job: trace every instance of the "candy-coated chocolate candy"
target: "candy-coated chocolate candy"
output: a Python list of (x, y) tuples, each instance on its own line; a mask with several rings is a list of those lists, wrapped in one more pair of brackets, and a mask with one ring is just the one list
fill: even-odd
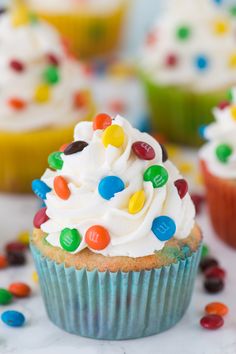
[(63, 162), (64, 163), (61, 157), (62, 153), (63, 152), (55, 152), (51, 153), (48, 157), (48, 163), (50, 167), (51, 168), (57, 170), (61, 170), (63, 166)]
[(177, 189), (178, 193), (180, 197), (180, 199), (183, 199), (187, 193), (188, 191), (188, 184), (186, 180), (184, 179), (179, 179), (175, 181), (174, 184)]
[(17, 4), (17, 7), (11, 11), (11, 20), (12, 24), (14, 27), (18, 27), (27, 24), (29, 21), (29, 12), (26, 6), (22, 3), (21, 3), (19, 7)]
[(23, 72), (24, 70), (24, 65), (21, 61), (16, 59), (12, 59), (9, 64), (11, 68), (12, 69), (17, 72)]
[(134, 214), (135, 214), (142, 210), (143, 206), (144, 206), (145, 200), (146, 199), (144, 190), (140, 190), (136, 192), (131, 196), (131, 197), (129, 201), (128, 209), (129, 213)]
[(87, 230), (85, 236), (85, 241), (88, 245), (91, 248), (95, 250), (102, 250), (106, 248), (109, 245), (110, 241), (110, 236), (108, 231), (107, 230), (107, 229), (100, 225), (94, 225)]
[(208, 58), (204, 55), (200, 55), (195, 58), (195, 65), (197, 69), (201, 71), (206, 70), (209, 65), (209, 63)]
[(56, 192), (57, 196), (64, 200), (66, 200), (70, 197), (71, 193), (69, 188), (68, 185), (67, 181), (61, 176), (56, 176), (54, 179), (54, 183), (53, 183), (55, 194)]
[(7, 253), (10, 252), (24, 252), (27, 248), (27, 247), (24, 243), (17, 241), (12, 241), (14, 242), (10, 242), (6, 244), (5, 249)]
[(176, 231), (176, 225), (173, 219), (167, 216), (159, 216), (153, 220), (152, 227), (152, 231), (157, 238), (161, 241), (167, 241), (173, 237)]
[(155, 158), (155, 151), (152, 146), (151, 146), (147, 143), (142, 141), (138, 141), (132, 144), (132, 150), (137, 157), (143, 160), (151, 160)]
[(201, 259), (202, 259), (208, 256), (209, 254), (209, 249), (207, 245), (205, 244), (203, 244), (202, 249), (201, 255)]
[(48, 53), (46, 56), (48, 63), (54, 66), (59, 66), (60, 60), (59, 62), (59, 58), (55, 55), (57, 54), (52, 53)]
[(225, 101), (220, 102), (217, 107), (221, 110), (223, 110), (228, 107), (229, 107), (230, 103), (230, 102), (225, 100)]
[(207, 126), (205, 125), (200, 125), (198, 129), (199, 136), (203, 139), (205, 139), (205, 133)]
[(0, 255), (0, 269), (2, 269), (7, 268), (8, 264), (8, 262), (6, 256), (2, 255)]
[(219, 161), (223, 163), (227, 163), (229, 158), (231, 155), (233, 151), (232, 147), (230, 145), (226, 144), (221, 144), (219, 145), (218, 145), (215, 151), (217, 157)]
[(17, 282), (10, 284), (10, 285), (8, 289), (11, 294), (16, 297), (22, 298), (27, 297), (29, 296), (31, 292), (31, 288), (26, 284), (21, 282)]
[(229, 310), (228, 306), (225, 305), (225, 304), (218, 302), (213, 302), (206, 305), (205, 310), (206, 314), (213, 315), (218, 315), (223, 317), (224, 316), (228, 314)]
[(112, 100), (109, 104), (109, 110), (111, 110), (113, 112), (118, 112), (122, 113), (125, 112), (126, 106), (125, 102), (123, 100), (115, 99), (116, 100)]
[(167, 161), (168, 159), (168, 154), (166, 149), (164, 145), (160, 143), (160, 146), (162, 150), (162, 161), (163, 163)]
[(76, 250), (79, 246), (81, 242), (82, 238), (80, 234), (77, 229), (74, 229), (66, 228), (62, 230), (60, 236), (60, 244), (63, 249), (69, 252), (72, 252)]
[(21, 243), (27, 246), (29, 245), (30, 237), (30, 233), (27, 231), (23, 231), (19, 233), (17, 237), (17, 240)]
[(42, 83), (44, 84), (39, 84), (35, 89), (34, 96), (34, 100), (38, 103), (45, 103), (49, 101), (50, 99), (51, 93), (50, 86), (48, 84)]
[(111, 125), (104, 130), (102, 137), (102, 141), (105, 147), (106, 147), (109, 145), (111, 145), (117, 147), (117, 148), (123, 145), (125, 138), (125, 134), (123, 129), (121, 126), (114, 124), (115, 125)]
[(10, 303), (11, 303), (12, 299), (13, 299), (13, 295), (7, 290), (3, 288), (0, 288), (0, 305), (6, 305)]
[(88, 91), (79, 91), (74, 94), (74, 104), (75, 108), (81, 109), (82, 108), (86, 107), (88, 104), (90, 95)]
[(57, 67), (58, 66), (50, 65), (44, 70), (43, 76), (45, 80), (48, 84), (53, 85), (57, 84), (60, 80), (60, 76), (59, 71)]
[(46, 207), (42, 208), (36, 213), (34, 217), (33, 222), (34, 227), (39, 229), (42, 224), (46, 222), (46, 221), (50, 219), (49, 218), (46, 213), (47, 209)]
[(163, 186), (167, 183), (168, 179), (168, 174), (167, 170), (163, 167), (159, 165), (151, 165), (144, 173), (144, 181), (148, 182), (148, 181), (152, 182), (153, 188), (159, 188)]
[(39, 281), (38, 277), (38, 273), (35, 271), (33, 271), (32, 276), (32, 281), (33, 279), (34, 283), (38, 283), (38, 279)]
[(172, 68), (170, 67), (175, 67), (177, 65), (178, 61), (178, 59), (177, 55), (176, 55), (172, 53), (170, 55), (169, 53), (165, 59), (165, 64), (166, 66)]
[(214, 266), (218, 266), (219, 264), (217, 260), (215, 258), (211, 257), (205, 257), (201, 260), (200, 264), (200, 268), (202, 272), (204, 272), (208, 269)]
[(102, 198), (109, 200), (117, 193), (123, 191), (125, 187), (124, 183), (119, 177), (115, 176), (107, 176), (103, 178), (102, 179), (98, 186), (98, 191)]
[(224, 280), (218, 277), (209, 277), (211, 278), (206, 278), (204, 282), (204, 286), (205, 290), (209, 293), (217, 293), (223, 290), (224, 286)]
[(229, 27), (229, 22), (226, 20), (218, 20), (214, 22), (214, 30), (217, 35), (224, 35), (227, 31), (228, 33)]
[(236, 67), (236, 54), (234, 53), (230, 55), (228, 63), (229, 67), (235, 69)]
[(178, 38), (183, 41), (188, 39), (190, 37), (191, 31), (189, 27), (185, 26), (181, 26), (179, 27), (178, 27), (176, 32), (177, 38)]
[(35, 194), (41, 199), (43, 200), (46, 199), (46, 194), (50, 192), (51, 190), (51, 188), (45, 183), (39, 179), (37, 179), (32, 182), (32, 189)]
[(26, 258), (25, 253), (16, 251), (11, 251), (7, 253), (7, 258), (9, 265), (16, 266), (23, 266), (26, 262)]
[(71, 144), (69, 143), (65, 143), (62, 145), (61, 146), (59, 149), (60, 152), (64, 152), (66, 148)]
[(4, 312), (3, 312), (1, 316), (2, 321), (7, 325), (11, 327), (19, 327), (23, 326), (25, 322), (25, 318), (23, 314), (20, 312), (13, 310), (9, 310)]
[(225, 270), (219, 267), (215, 266), (208, 268), (204, 273), (204, 274), (206, 278), (210, 278), (214, 277), (224, 279), (226, 275), (226, 274)]
[(193, 194), (195, 193), (191, 194), (191, 198), (194, 204), (196, 211), (197, 215), (198, 214), (201, 212), (202, 206), (205, 200), (204, 196), (203, 196), (199, 194)]
[(65, 155), (69, 155), (79, 152), (83, 151), (84, 148), (88, 146), (88, 143), (84, 141), (74, 141), (65, 148), (64, 153)]
[(215, 330), (223, 326), (224, 322), (223, 318), (222, 317), (218, 315), (213, 315), (207, 315), (203, 317), (200, 321), (200, 324), (203, 328), (211, 330)]
[(22, 99), (15, 97), (13, 97), (8, 100), (8, 104), (12, 109), (20, 111), (21, 110), (25, 109), (26, 105), (26, 102)]
[(96, 115), (93, 121), (93, 130), (103, 130), (105, 129), (112, 124), (112, 119), (108, 114), (104, 113), (99, 113), (101, 114)]

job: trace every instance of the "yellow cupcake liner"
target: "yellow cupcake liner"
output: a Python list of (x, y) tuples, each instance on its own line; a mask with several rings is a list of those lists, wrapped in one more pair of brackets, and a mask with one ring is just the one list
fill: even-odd
[(81, 58), (85, 58), (107, 54), (115, 49), (119, 44), (122, 32), (122, 25), (127, 6), (125, 1), (121, 1), (119, 5), (114, 10), (109, 12), (99, 13), (86, 12), (61, 14), (55, 13), (38, 12), (37, 15), (53, 25), (58, 29), (62, 36), (66, 38), (72, 51)]

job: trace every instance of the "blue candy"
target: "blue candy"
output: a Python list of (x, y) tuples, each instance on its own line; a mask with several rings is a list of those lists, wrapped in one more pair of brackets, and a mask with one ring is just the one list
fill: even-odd
[(100, 182), (98, 187), (98, 191), (102, 198), (109, 200), (117, 193), (122, 191), (125, 187), (124, 183), (119, 177), (115, 176), (106, 176), (108, 177), (104, 177)]
[(198, 70), (199, 69), (201, 71), (205, 70), (205, 68), (206, 70), (209, 64), (208, 59), (207, 57), (203, 55), (200, 55), (196, 57), (195, 60), (195, 64)]
[(205, 130), (207, 126), (205, 125), (200, 125), (198, 129), (198, 130), (200, 137), (204, 139), (205, 138), (204, 133), (205, 135)]
[(51, 188), (46, 184), (42, 181), (38, 179), (37, 179), (32, 182), (32, 189), (33, 191), (39, 198), (43, 200), (46, 199), (46, 194), (51, 191)]
[(161, 241), (167, 241), (173, 237), (176, 231), (176, 225), (173, 219), (167, 216), (159, 216), (153, 220), (152, 227), (152, 231), (157, 238)]
[(1, 318), (4, 323), (9, 326), (14, 327), (19, 327), (23, 326), (24, 322), (25, 322), (25, 318), (23, 314), (17, 311), (11, 310), (10, 310), (2, 313)]

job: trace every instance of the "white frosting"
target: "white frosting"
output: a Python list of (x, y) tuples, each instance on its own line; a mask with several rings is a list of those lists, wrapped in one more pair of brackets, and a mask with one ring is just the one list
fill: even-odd
[[(170, 161), (162, 163), (162, 149), (156, 140), (146, 133), (142, 133), (132, 127), (129, 122), (117, 115), (112, 124), (118, 124), (123, 128), (126, 136), (124, 146), (119, 148), (109, 145), (106, 149), (101, 141), (102, 130), (93, 131), (91, 122), (80, 122), (75, 129), (74, 139), (88, 141), (88, 146), (81, 152), (70, 155), (63, 155), (64, 164), (62, 170), (58, 171), (47, 170), (42, 177), (43, 181), (52, 188), (46, 199), (47, 213), (50, 219), (45, 223), (41, 225), (41, 229), (48, 234), (47, 241), (54, 246), (61, 247), (59, 240), (61, 231), (65, 228), (74, 228), (78, 229), (83, 238), (79, 247), (74, 253), (78, 252), (87, 246), (84, 239), (86, 231), (89, 227), (98, 224), (104, 226), (110, 233), (111, 241), (108, 247), (101, 251), (96, 251), (107, 256), (127, 256), (134, 257), (150, 255), (164, 247), (165, 242), (159, 241), (151, 230), (153, 220), (160, 215), (170, 216), (176, 222), (176, 229), (175, 238), (182, 239), (189, 235), (194, 225), (195, 209), (188, 193), (182, 200), (173, 182), (182, 177)], [(126, 187), (122, 192), (116, 193), (112, 199), (108, 200), (103, 199), (98, 192), (98, 185), (101, 179), (108, 175), (116, 175), (122, 179)], [(169, 176), (167, 184), (160, 188), (154, 189), (151, 182), (144, 182), (143, 177), (144, 171), (150, 166), (156, 164), (164, 166), (168, 172)], [(156, 157), (150, 161), (141, 160), (132, 153), (131, 146), (136, 141), (143, 141), (148, 143), (155, 149)], [(71, 194), (68, 200), (62, 200), (53, 191), (53, 180), (58, 175), (64, 176), (69, 183)], [(133, 193), (143, 188), (146, 196), (146, 201), (142, 210), (136, 214), (129, 214), (128, 209), (128, 202)]]
[[(42, 22), (39, 22), (33, 25), (29, 23), (18, 27), (13, 27), (11, 23), (10, 15), (2, 15), (0, 23), (0, 126), (0, 130), (16, 132), (23, 131), (29, 131), (51, 126), (60, 126), (74, 123), (85, 116), (87, 109), (75, 109), (73, 100), (75, 92), (86, 89), (86, 84), (81, 71), (79, 64), (75, 61), (67, 57), (63, 47), (59, 36), (52, 27)], [(60, 62), (59, 68), (60, 80), (56, 85), (51, 86), (51, 97), (48, 102), (41, 104), (34, 101), (34, 92), (36, 87), (43, 82), (43, 73), (47, 65), (46, 56), (49, 52), (56, 55)], [(27, 107), (21, 111), (17, 111), (11, 108), (7, 102), (11, 97), (17, 97), (27, 102)], [(19, 74), (10, 68), (9, 64), (12, 59), (20, 60), (25, 66), (25, 70)]]
[[(206, 162), (207, 166), (211, 173), (219, 177), (229, 179), (236, 179), (236, 119), (232, 116), (231, 107), (236, 105), (236, 89), (233, 89), (233, 104), (223, 109), (216, 108), (213, 110), (216, 121), (207, 127), (204, 131), (204, 137), (209, 141), (200, 151), (200, 158)], [(229, 158), (227, 162), (223, 163), (217, 158), (216, 151), (217, 146), (221, 144), (227, 144), (232, 148), (233, 152)]]
[[(168, 2), (169, 6), (159, 19), (151, 32), (157, 38), (153, 43), (145, 46), (141, 62), (141, 65), (147, 74), (149, 74), (154, 82), (165, 85), (178, 85), (189, 88), (195, 91), (205, 92), (213, 90), (220, 90), (230, 86), (236, 81), (236, 67), (232, 68), (229, 64), (229, 59), (232, 54), (236, 54), (235, 45), (236, 17), (231, 16), (222, 6), (218, 5), (212, 0), (173, 0)], [(188, 26), (192, 32), (187, 40), (179, 40), (176, 35), (176, 30), (181, 26)], [(215, 21), (227, 21), (229, 28), (227, 32), (223, 34), (216, 34), (214, 27)], [(203, 55), (208, 58), (208, 67), (204, 70), (199, 70), (195, 63), (195, 58), (200, 55)], [(175, 54), (179, 60), (175, 66), (167, 67), (165, 60), (169, 54)]]

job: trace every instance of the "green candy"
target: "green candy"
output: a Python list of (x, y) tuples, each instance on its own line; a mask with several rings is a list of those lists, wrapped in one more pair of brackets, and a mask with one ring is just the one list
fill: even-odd
[(188, 39), (191, 33), (190, 28), (186, 26), (179, 26), (181, 27), (177, 28), (177, 32), (176, 33), (177, 37), (181, 40), (185, 40)]
[(230, 13), (232, 16), (236, 16), (236, 6), (235, 5), (230, 8)]
[(201, 259), (202, 259), (209, 255), (209, 249), (207, 245), (205, 244), (203, 244), (201, 254)]
[(9, 304), (12, 300), (13, 296), (9, 291), (3, 288), (0, 288), (0, 305), (5, 305)]
[(222, 144), (218, 145), (215, 151), (217, 157), (219, 161), (223, 163), (227, 163), (228, 160), (233, 151), (233, 150), (230, 145), (225, 144)]
[(72, 252), (76, 250), (79, 246), (81, 242), (81, 238), (82, 240), (80, 233), (75, 229), (66, 228), (62, 230), (60, 236), (60, 243), (62, 248), (67, 251)]
[(63, 166), (63, 161), (61, 157), (61, 155), (64, 153), (60, 152), (55, 152), (51, 153), (48, 157), (48, 163), (50, 167), (51, 168), (57, 170), (61, 170)]
[(58, 69), (56, 66), (50, 65), (45, 70), (43, 75), (45, 80), (48, 84), (54, 85), (58, 83), (60, 79), (60, 77)]
[(226, 95), (227, 99), (231, 102), (233, 101), (233, 94), (232, 89), (228, 89), (226, 93)]
[(168, 174), (167, 170), (163, 167), (159, 165), (151, 165), (144, 173), (144, 177), (143, 175), (144, 181), (151, 181), (153, 186), (153, 188), (159, 188), (166, 184), (168, 180)]

